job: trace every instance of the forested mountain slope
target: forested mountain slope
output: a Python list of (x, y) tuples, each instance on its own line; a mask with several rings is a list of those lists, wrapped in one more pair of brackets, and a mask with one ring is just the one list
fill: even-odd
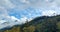
[(10, 27), (2, 29), (1, 28), (0, 32), (60, 32), (60, 15), (56, 15), (58, 16), (47, 16), (37, 17), (30, 21), (26, 21), (26, 23), (21, 25), (16, 25), (12, 27), (8, 28)]

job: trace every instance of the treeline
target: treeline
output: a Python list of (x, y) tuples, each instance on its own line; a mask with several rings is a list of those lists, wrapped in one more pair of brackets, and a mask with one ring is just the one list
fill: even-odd
[(29, 22), (30, 21), (26, 21), (26, 23), (25, 24), (13, 26), (12, 28), (4, 29), (5, 30), (0, 30), (0, 32), (60, 32), (60, 15), (56, 15), (58, 16), (53, 16), (49, 17), (47, 16), (37, 17)]

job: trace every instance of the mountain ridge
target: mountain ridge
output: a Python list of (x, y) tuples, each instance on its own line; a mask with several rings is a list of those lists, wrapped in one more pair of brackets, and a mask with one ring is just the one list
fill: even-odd
[[(49, 32), (49, 31), (54, 32), (55, 31), (56, 32), (58, 30), (57, 27), (58, 29), (57, 25), (60, 21), (60, 15), (56, 15), (58, 16), (47, 16), (37, 17), (30, 21), (27, 20), (26, 23), (25, 23), (21, 25), (13, 25), (15, 26), (8, 28), (10, 27), (7, 27), (3, 29), (0, 30), (1, 32), (1, 30), (5, 31), (9, 30), (7, 31), (11, 30), (12, 31), (11, 29), (15, 30), (13, 29), (19, 29), (21, 32), (25, 32), (25, 30), (26, 28), (26, 32), (28, 31), (29, 31), (30, 28), (33, 29), (34, 32), (38, 31), (41, 32), (46, 32), (44, 31)], [(53, 31), (52, 29), (53, 27)], [(58, 26), (59, 26), (59, 25), (58, 24)], [(14, 28), (14, 27), (15, 27), (16, 28)], [(49, 28), (48, 29), (48, 27), (49, 27)], [(20, 30), (20, 29), (21, 29), (22, 30)], [(29, 30), (27, 30), (27, 29), (28, 29)], [(46, 29), (47, 29), (47, 30), (46, 31)]]

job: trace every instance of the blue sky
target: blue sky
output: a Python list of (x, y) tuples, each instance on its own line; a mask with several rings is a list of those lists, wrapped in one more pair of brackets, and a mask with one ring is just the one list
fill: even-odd
[[(59, 15), (60, 13), (60, 0), (0, 0), (0, 24), (1, 22), (0, 27), (1, 25), (0, 29), (1, 28), (8, 26), (12, 26), (18, 24), (25, 23), (26, 19), (30, 20), (29, 21), (36, 17), (41, 16), (50, 16)], [(17, 23), (13, 21), (17, 20)], [(4, 26), (5, 23), (6, 26)], [(6, 24), (7, 22), (8, 24)], [(11, 23), (11, 22), (12, 22), (13, 23)], [(4, 24), (3, 25), (3, 23), (4, 23)], [(11, 25), (12, 24), (14, 25)], [(10, 24), (9, 24), (9, 23), (10, 23)]]

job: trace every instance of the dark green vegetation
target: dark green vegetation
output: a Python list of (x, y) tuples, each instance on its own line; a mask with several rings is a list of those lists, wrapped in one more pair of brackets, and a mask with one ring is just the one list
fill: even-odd
[(60, 32), (60, 15), (56, 15), (58, 16), (53, 16), (49, 17), (47, 16), (37, 17), (29, 22), (27, 20), (25, 24), (20, 25), (16, 25), (10, 28), (7, 28), (0, 30), (0, 32)]

